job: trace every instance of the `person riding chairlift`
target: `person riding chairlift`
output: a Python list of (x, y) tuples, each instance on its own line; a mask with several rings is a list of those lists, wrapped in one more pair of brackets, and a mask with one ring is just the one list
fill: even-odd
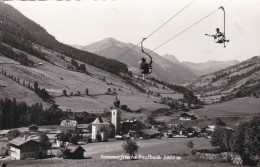
[(220, 43), (229, 42), (229, 40), (226, 40), (224, 33), (220, 32), (219, 28), (216, 29), (216, 34), (211, 36), (215, 37), (214, 38), (216, 43)]
[(145, 79), (145, 75), (149, 74), (150, 73), (150, 69), (152, 62), (152, 61), (151, 59), (149, 63), (147, 63), (145, 58), (142, 58), (142, 63), (141, 61), (140, 67), (142, 71), (142, 76), (144, 81)]

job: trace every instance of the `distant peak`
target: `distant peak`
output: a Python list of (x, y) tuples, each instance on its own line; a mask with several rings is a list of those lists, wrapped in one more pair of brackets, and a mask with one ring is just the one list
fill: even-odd
[(111, 37), (107, 37), (109, 38), (105, 38), (101, 41), (111, 43), (115, 43), (119, 42), (119, 41)]
[(164, 57), (166, 59), (167, 59), (172, 62), (175, 63), (179, 63), (179, 61), (174, 55), (166, 54), (161, 57)]

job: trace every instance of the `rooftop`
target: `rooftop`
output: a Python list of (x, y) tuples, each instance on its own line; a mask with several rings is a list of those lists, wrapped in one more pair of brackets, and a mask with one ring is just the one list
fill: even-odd
[(143, 130), (142, 131), (142, 132), (147, 134), (150, 135), (159, 134), (160, 132), (158, 130), (154, 129), (145, 129)]
[(71, 124), (75, 126), (78, 124), (76, 120), (63, 120), (61, 123), (61, 125)]
[(12, 130), (1, 130), (0, 133), (0, 135), (6, 135)]
[(18, 137), (8, 142), (11, 144), (18, 146), (20, 146), (28, 142), (35, 141), (33, 142), (37, 142), (38, 138), (34, 137), (36, 136), (29, 137), (23, 136), (25, 137)]
[(76, 145), (68, 145), (67, 148), (71, 151), (69, 152), (73, 153), (78, 149), (80, 148), (84, 150), (85, 151), (85, 149), (84, 149), (80, 146)]
[(105, 122), (101, 119), (103, 118), (98, 117), (91, 123), (94, 124), (100, 124)]

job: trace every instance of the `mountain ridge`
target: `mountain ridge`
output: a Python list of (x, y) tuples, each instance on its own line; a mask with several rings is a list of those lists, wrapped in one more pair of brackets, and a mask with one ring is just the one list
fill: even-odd
[[(115, 59), (124, 63), (128, 65), (128, 68), (136, 74), (140, 74), (140, 67), (141, 58), (150, 59), (146, 55), (141, 52), (141, 48), (137, 46), (137, 47), (133, 48), (135, 45), (128, 43), (121, 42), (115, 39), (111, 38), (106, 38), (102, 40), (86, 46), (82, 47), (83, 50), (94, 53), (98, 54), (111, 59)], [(153, 71), (151, 76), (167, 82), (174, 83), (179, 83), (184, 82), (189, 80), (195, 76), (191, 71), (176, 63), (171, 62), (146, 48), (143, 48), (147, 51), (145, 52), (149, 52), (153, 58)]]

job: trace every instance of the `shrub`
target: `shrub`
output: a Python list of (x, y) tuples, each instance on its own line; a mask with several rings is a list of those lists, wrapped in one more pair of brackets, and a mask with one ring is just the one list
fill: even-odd
[(131, 140), (126, 140), (128, 141), (124, 142), (122, 146), (124, 151), (129, 154), (129, 155), (133, 157), (133, 155), (134, 157), (136, 152), (137, 154), (139, 147), (136, 142), (137, 141)]

